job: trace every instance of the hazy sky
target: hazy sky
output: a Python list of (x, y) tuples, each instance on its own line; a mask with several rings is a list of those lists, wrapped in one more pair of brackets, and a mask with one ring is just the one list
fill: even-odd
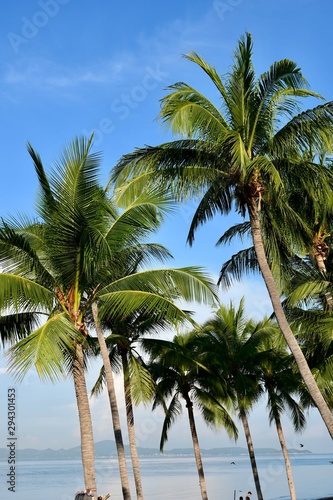
[[(333, 98), (332, 85), (332, 27), (333, 3), (329, 0), (225, 0), (221, 1), (189, 0), (111, 2), (107, 0), (15, 0), (0, 3), (0, 30), (1, 182), (0, 215), (33, 212), (36, 183), (34, 170), (26, 149), (26, 141), (30, 141), (48, 167), (74, 136), (95, 132), (95, 150), (104, 152), (101, 179), (105, 183), (111, 169), (121, 155), (146, 144), (155, 145), (170, 139), (169, 133), (156, 121), (160, 100), (165, 94), (165, 87), (181, 80), (196, 87), (214, 100), (216, 95), (206, 76), (194, 65), (181, 56), (194, 49), (224, 75), (229, 69), (233, 50), (240, 36), (246, 31), (253, 33), (255, 66), (258, 73), (265, 71), (274, 60), (288, 58), (297, 61), (312, 88), (329, 100)], [(41, 384), (33, 371), (19, 386), (5, 372), (5, 360), (1, 359), (0, 372), (0, 401), (2, 410), (0, 424), (0, 447), (4, 447), (7, 430), (5, 415), (7, 388), (16, 387), (18, 401), (17, 416), (19, 447), (54, 448), (68, 448), (79, 444), (79, 431), (74, 392), (71, 380), (60, 382), (54, 386)], [(186, 247), (186, 234), (194, 204), (189, 203), (188, 207), (182, 207), (166, 224), (156, 240), (167, 246), (174, 256), (172, 266), (201, 265), (216, 277), (222, 263), (235, 251), (235, 247), (214, 249), (216, 240), (230, 224), (230, 220), (217, 219), (199, 232), (193, 248)], [(298, 448), (300, 442), (314, 452), (333, 452), (332, 442), (319, 416), (313, 411), (302, 437), (295, 436), (286, 417), (285, 422), (288, 446)], [(221, 298), (226, 301), (232, 298), (237, 301), (245, 294), (247, 311), (258, 320), (271, 309), (262, 282), (257, 278), (239, 284)], [(136, 414), (139, 446), (158, 447), (162, 415), (140, 407)], [(273, 428), (268, 428), (264, 402), (249, 418), (255, 446), (280, 447)], [(113, 439), (106, 396), (92, 399), (95, 440)], [(230, 446), (225, 432), (214, 433), (198, 421), (199, 437), (202, 448)], [(192, 446), (187, 422), (185, 417), (171, 431), (167, 448)], [(91, 389), (99, 367), (95, 364), (89, 371), (88, 384)], [(198, 307), (198, 318), (206, 318), (208, 312)], [(237, 445), (245, 446), (242, 427)], [(121, 393), (118, 404), (123, 408)]]

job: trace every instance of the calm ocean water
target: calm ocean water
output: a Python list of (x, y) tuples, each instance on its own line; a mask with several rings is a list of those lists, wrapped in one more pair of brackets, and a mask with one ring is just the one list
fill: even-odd
[[(62, 461), (36, 461), (17, 462), (15, 473), (16, 492), (8, 491), (6, 484), (9, 465), (5, 462), (0, 462), (1, 491), (0, 500), (74, 500), (75, 492), (83, 487), (82, 467), (79, 461), (64, 460)], [(145, 500), (201, 500), (194, 457), (148, 457), (140, 460)], [(245, 495), (248, 490), (253, 491), (252, 500), (257, 499), (248, 457), (243, 456), (235, 459), (235, 465), (231, 465), (229, 457), (204, 457), (204, 466), (209, 500), (233, 500)], [(293, 472), (298, 500), (314, 499), (333, 495), (333, 465), (329, 462), (333, 459), (331, 455), (311, 455), (291, 456)], [(257, 463), (265, 500), (288, 500), (289, 494), (283, 460), (280, 456), (258, 456)], [(111, 493), (111, 500), (122, 500), (118, 469), (117, 459), (101, 459), (96, 462), (97, 481), (99, 488), (99, 494)], [(135, 500), (135, 490), (132, 482), (132, 499)]]

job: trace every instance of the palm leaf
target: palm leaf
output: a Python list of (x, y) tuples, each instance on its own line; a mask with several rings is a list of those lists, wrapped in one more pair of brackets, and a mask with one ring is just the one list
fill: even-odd
[(137, 359), (133, 355), (130, 357), (129, 368), (129, 377), (131, 384), (131, 393), (133, 400), (134, 404), (137, 405), (142, 402), (147, 403), (152, 400), (154, 394), (155, 386), (154, 382), (152, 378), (148, 369), (143, 365), (141, 361)]
[(55, 304), (55, 298), (53, 293), (43, 286), (23, 277), (5, 273), (0, 273), (0, 310), (12, 309), (16, 312), (20, 312), (22, 308), (27, 312), (41, 311), (44, 308), (51, 311)]
[(67, 375), (70, 370), (71, 362), (71, 357), (70, 353), (74, 353), (75, 349), (75, 340), (80, 338), (80, 334), (68, 320), (64, 314), (58, 314), (49, 318), (42, 326), (20, 341), (8, 350), (9, 362), (9, 371), (13, 373), (20, 382), (28, 371), (34, 366), (40, 378), (54, 381)]
[(3, 346), (10, 344), (14, 344), (24, 338), (28, 336), (30, 332), (37, 328), (40, 323), (40, 315), (35, 313), (26, 312), (20, 312), (20, 313), (4, 315), (0, 316), (0, 339)]

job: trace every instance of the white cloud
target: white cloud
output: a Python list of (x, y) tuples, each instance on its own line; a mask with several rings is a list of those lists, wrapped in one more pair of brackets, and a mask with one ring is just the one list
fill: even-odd
[(8, 65), (7, 70), (3, 77), (3, 82), (9, 85), (18, 85), (43, 89), (51, 87), (55, 88), (74, 87), (86, 84), (97, 85), (102, 85), (111, 84), (119, 81), (124, 70), (130, 66), (132, 58), (122, 54), (120, 59), (104, 61), (90, 65), (82, 66), (67, 67), (61, 64), (43, 59), (20, 60), (15, 64)]
[[(11, 58), (2, 77), (2, 83), (8, 85), (23, 86), (43, 90), (54, 88), (76, 88), (82, 85), (95, 85), (126, 84), (139, 78), (147, 65), (160, 66), (163, 71), (173, 71), (181, 61), (181, 56), (191, 50), (210, 49), (221, 50), (221, 43), (217, 48), (215, 40), (212, 48), (212, 31), (219, 29), (219, 22), (216, 16), (208, 13), (195, 21), (177, 19), (168, 24), (161, 24), (148, 34), (147, 30), (138, 34), (136, 42), (132, 49), (110, 52), (106, 52), (98, 57), (90, 60), (80, 56), (80, 63), (66, 65), (61, 61), (39, 57), (17, 58), (14, 63)], [(186, 72), (186, 67), (191, 68), (191, 65), (184, 64), (182, 69)], [(226, 52), (231, 50), (228, 45)], [(200, 32), (200, 38), (196, 35)]]

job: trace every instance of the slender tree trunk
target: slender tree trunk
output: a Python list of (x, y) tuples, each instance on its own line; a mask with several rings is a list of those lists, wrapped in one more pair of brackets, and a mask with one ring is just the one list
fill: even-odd
[(193, 410), (193, 404), (189, 397), (185, 397), (187, 410), (188, 410), (188, 414), (191, 433), (193, 444), (195, 458), (199, 477), (199, 482), (201, 493), (202, 500), (208, 500), (206, 485), (203, 467), (200, 449), (196, 428)]
[(280, 419), (276, 416), (275, 419), (276, 427), (280, 443), (284, 458), (287, 477), (291, 500), (296, 500), (296, 494), (292, 473), (291, 465), (287, 448), (284, 436)]
[(124, 382), (124, 389), (126, 408), (127, 422), (129, 442), (132, 461), (132, 465), (137, 497), (138, 500), (143, 500), (143, 492), (140, 469), (139, 459), (137, 450), (135, 433), (134, 416), (131, 394), (130, 379), (129, 381), (128, 366), (127, 353), (123, 352), (122, 355), (122, 359)]
[(313, 400), (319, 411), (332, 439), (333, 437), (333, 416), (326, 403), (316, 383), (302, 351), (289, 325), (282, 307), (278, 290), (275, 283), (273, 275), (267, 261), (261, 234), (259, 215), (255, 200), (253, 200), (252, 206), (249, 206), (250, 219), (252, 231), (253, 242), (261, 272), (272, 303), (276, 318), (282, 333), (294, 357), (302, 377)]
[(76, 356), (73, 365), (73, 376), (79, 419), (81, 443), (81, 452), (84, 476), (85, 487), (87, 490), (91, 489), (96, 499), (97, 497), (94, 460), (94, 445), (93, 430), (90, 409), (84, 371), (83, 349), (81, 344), (76, 344)]
[(124, 500), (131, 500), (129, 481), (125, 454), (119, 416), (118, 407), (117, 403), (112, 370), (109, 358), (108, 350), (98, 316), (98, 307), (96, 303), (92, 303), (92, 309), (94, 321), (102, 356), (105, 373), (107, 387), (109, 398), (112, 417), (115, 440), (117, 450), (119, 467), (122, 490)]
[(263, 496), (262, 494), (259, 476), (255, 457), (253, 444), (251, 435), (246, 414), (246, 413), (240, 404), (239, 406), (239, 411), (243, 426), (245, 434), (249, 455), (255, 484), (257, 495), (257, 500), (263, 500)]

